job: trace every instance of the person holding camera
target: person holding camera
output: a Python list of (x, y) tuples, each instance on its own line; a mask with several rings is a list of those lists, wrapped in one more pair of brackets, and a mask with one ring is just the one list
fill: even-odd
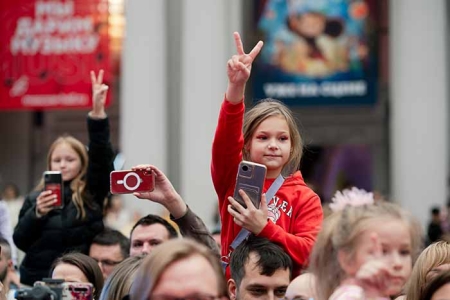
[(89, 150), (77, 139), (68, 135), (61, 136), (51, 145), (47, 158), (47, 170), (61, 172), (63, 184), (61, 189), (63, 196), (62, 206), (55, 207), (57, 196), (50, 191), (44, 190), (44, 179), (26, 198), (19, 215), (19, 220), (14, 232), (13, 239), (18, 248), (26, 253), (20, 269), (21, 283), (31, 286), (36, 281), (48, 276), (52, 262), (63, 254), (72, 251), (77, 251), (87, 254), (93, 237), (104, 229), (103, 220), (103, 202), (109, 190), (109, 175), (113, 168), (113, 150), (110, 143), (109, 123), (105, 110), (105, 103), (108, 86), (103, 83), (103, 70), (99, 71), (98, 77), (92, 70), (91, 75), (93, 98), (93, 110), (88, 114), (87, 123), (89, 138)]

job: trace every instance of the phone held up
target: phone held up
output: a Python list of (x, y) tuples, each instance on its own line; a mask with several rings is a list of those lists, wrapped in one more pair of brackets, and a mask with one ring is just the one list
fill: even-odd
[(243, 199), (239, 193), (239, 190), (243, 190), (247, 195), (253, 203), (256, 208), (259, 208), (261, 198), (263, 191), (266, 174), (267, 170), (266, 166), (259, 164), (247, 161), (243, 161), (239, 164), (234, 194), (234, 199), (244, 207), (246, 207), (245, 203)]
[(114, 171), (110, 173), (110, 190), (112, 194), (127, 194), (137, 192), (146, 192), (153, 191), (155, 184), (155, 175), (153, 171), (141, 170), (131, 171), (133, 170), (125, 170), (123, 171)]
[(62, 208), (64, 203), (63, 198), (63, 183), (62, 176), (61, 172), (57, 171), (45, 171), (43, 175), (44, 179), (44, 189), (47, 191), (52, 191), (52, 195), (53, 194), (57, 196), (57, 200), (55, 204), (54, 205), (55, 208)]

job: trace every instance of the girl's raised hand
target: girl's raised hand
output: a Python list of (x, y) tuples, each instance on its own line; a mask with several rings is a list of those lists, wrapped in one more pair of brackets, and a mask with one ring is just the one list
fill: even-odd
[(249, 54), (245, 54), (241, 38), (238, 32), (234, 32), (234, 37), (237, 53), (237, 54), (232, 56), (227, 63), (227, 72), (229, 83), (227, 94), (227, 99), (233, 103), (242, 100), (245, 85), (249, 78), (251, 73), (252, 64), (255, 59), (261, 50), (263, 43), (262, 41), (259, 41)]
[(89, 115), (94, 118), (106, 118), (105, 107), (106, 98), (108, 87), (106, 84), (103, 84), (103, 79), (104, 71), (100, 70), (97, 77), (94, 71), (91, 71), (90, 73), (92, 85), (93, 105), (93, 109)]

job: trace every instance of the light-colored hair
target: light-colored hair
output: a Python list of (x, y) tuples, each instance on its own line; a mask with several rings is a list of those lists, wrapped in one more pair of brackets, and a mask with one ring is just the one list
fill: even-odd
[(244, 139), (243, 158), (246, 160), (250, 160), (250, 153), (247, 149), (255, 131), (260, 124), (268, 118), (274, 116), (281, 116), (286, 120), (289, 130), (291, 142), (291, 151), (289, 159), (282, 171), (283, 175), (287, 176), (296, 171), (299, 167), (303, 152), (303, 141), (299, 132), (296, 121), (290, 109), (280, 101), (272, 99), (264, 99), (259, 102), (253, 107), (245, 113), (244, 119), (243, 130)]
[(131, 287), (130, 296), (130, 300), (141, 300), (148, 299), (148, 297), (153, 291), (156, 285), (166, 269), (172, 264), (181, 260), (194, 256), (199, 256), (205, 258), (216, 273), (219, 295), (217, 296), (223, 296), (227, 295), (227, 289), (225, 280), (218, 257), (208, 248), (191, 240), (183, 238), (184, 239), (173, 239), (165, 242), (157, 247), (144, 259), (135, 276), (134, 281)]
[(372, 227), (375, 221), (383, 221), (387, 219), (399, 220), (405, 223), (408, 227), (411, 240), (411, 253), (412, 261), (414, 262), (420, 250), (422, 242), (421, 229), (420, 225), (416, 219), (406, 211), (394, 204), (386, 202), (376, 202), (375, 204), (359, 206), (346, 206), (342, 211), (334, 212), (324, 221), (322, 229), (317, 239), (311, 255), (310, 268), (314, 275), (321, 280), (316, 280), (316, 294), (319, 300), (323, 300), (328, 299), (346, 276), (345, 272), (340, 265), (338, 259), (338, 252), (343, 251), (353, 256), (355, 251), (357, 241), (361, 234)]
[[(62, 144), (66, 144), (70, 146), (77, 154), (81, 162), (81, 169), (79, 173), (76, 177), (72, 179), (70, 186), (72, 193), (72, 200), (74, 204), (77, 209), (77, 217), (81, 219), (85, 218), (86, 214), (84, 206), (85, 204), (91, 207), (90, 195), (88, 195), (86, 188), (86, 183), (85, 176), (87, 172), (88, 166), (88, 154), (85, 146), (77, 139), (69, 135), (63, 135), (58, 138), (54, 141), (50, 147), (47, 157), (47, 170), (51, 170), (51, 161), (52, 155), (56, 147)], [(44, 182), (42, 178), (35, 190), (42, 190), (44, 187)]]
[(405, 292), (406, 290), (406, 299), (411, 300), (420, 299), (423, 295), (427, 283), (426, 280), (427, 274), (434, 268), (444, 264), (450, 263), (450, 243), (445, 241), (440, 241), (430, 245), (425, 249), (422, 252), (417, 259), (416, 263), (415, 263), (410, 277), (406, 285)]
[(130, 290), (136, 274), (137, 269), (141, 265), (142, 261), (145, 256), (141, 255), (127, 258), (118, 265), (117, 265), (109, 276), (104, 286), (100, 296), (99, 300), (122, 300), (123, 297), (129, 294)]

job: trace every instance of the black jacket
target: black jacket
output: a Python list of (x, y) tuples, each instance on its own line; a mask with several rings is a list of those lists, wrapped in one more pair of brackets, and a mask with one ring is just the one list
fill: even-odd
[(49, 276), (49, 270), (54, 260), (66, 252), (77, 251), (87, 254), (91, 242), (95, 235), (102, 231), (104, 227), (103, 223), (102, 206), (109, 189), (109, 174), (113, 169), (113, 151), (109, 139), (109, 124), (108, 119), (95, 120), (88, 118), (89, 144), (89, 157), (88, 170), (86, 176), (87, 190), (92, 197), (91, 202), (91, 207), (85, 205), (86, 216), (83, 220), (77, 217), (77, 210), (72, 200), (72, 193), (70, 189), (70, 182), (64, 182), (64, 208), (53, 210), (41, 218), (36, 217), (36, 199), (41, 191), (35, 191), (27, 196), (20, 212), (18, 223), (14, 231), (13, 239), (18, 248), (24, 251), (26, 255), (20, 267), (20, 276), (22, 284), (31, 285), (36, 281)]

